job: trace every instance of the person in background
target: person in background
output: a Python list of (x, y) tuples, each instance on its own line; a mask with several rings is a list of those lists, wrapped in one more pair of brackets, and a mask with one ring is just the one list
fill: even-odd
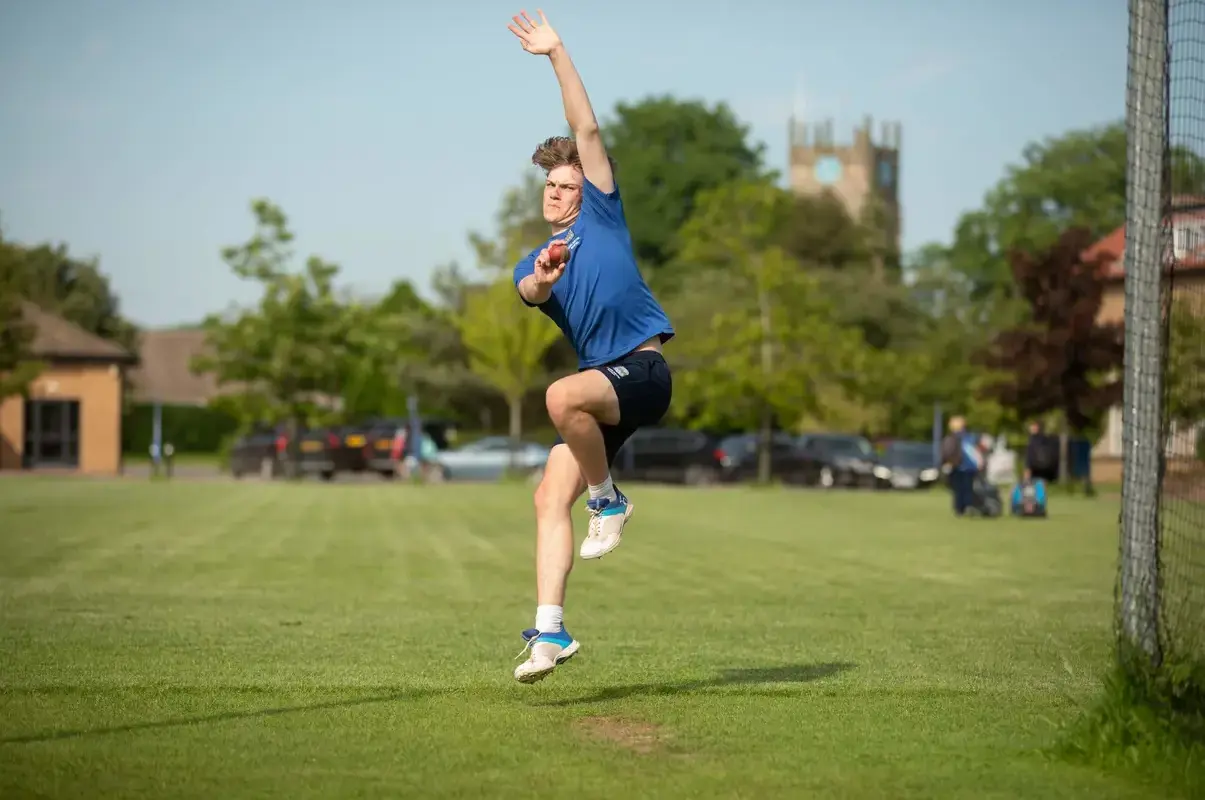
[(953, 505), (956, 516), (962, 516), (974, 502), (974, 481), (983, 463), (983, 457), (979, 449), (979, 439), (965, 429), (965, 419), (961, 416), (955, 416), (950, 419), (948, 427), (949, 433), (943, 440), (941, 446), (942, 470), (947, 472), (953, 499)]
[(1049, 484), (1057, 481), (1059, 470), (1059, 443), (1057, 438), (1047, 434), (1041, 422), (1033, 420), (1029, 426), (1029, 435), (1026, 446), (1024, 479), (1026, 483), (1040, 479)]

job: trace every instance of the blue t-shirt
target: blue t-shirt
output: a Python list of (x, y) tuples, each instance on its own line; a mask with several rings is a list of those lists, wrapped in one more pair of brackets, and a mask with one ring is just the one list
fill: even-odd
[(607, 195), (588, 180), (583, 180), (581, 210), (573, 225), (528, 254), (514, 269), (514, 285), (534, 272), (534, 260), (541, 250), (555, 240), (565, 240), (571, 255), (562, 276), (553, 286), (551, 297), (538, 307), (561, 329), (577, 352), (580, 370), (603, 365), (631, 352), (646, 341), (659, 334), (662, 344), (672, 338), (674, 331), (666, 314), (653, 295), (638, 269), (618, 189)]

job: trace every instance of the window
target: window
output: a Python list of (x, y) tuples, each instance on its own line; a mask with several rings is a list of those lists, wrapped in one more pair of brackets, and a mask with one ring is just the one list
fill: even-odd
[(25, 442), (23, 458), (25, 468), (50, 467), (74, 468), (79, 466), (80, 430), (80, 402), (73, 400), (28, 400), (25, 405)]
[(1205, 246), (1205, 223), (1198, 219), (1191, 219), (1173, 223), (1173, 250), (1175, 259), (1182, 259), (1197, 250)]

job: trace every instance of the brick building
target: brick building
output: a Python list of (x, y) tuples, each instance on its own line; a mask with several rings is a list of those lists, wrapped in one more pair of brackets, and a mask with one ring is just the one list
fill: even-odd
[(138, 362), (136, 356), (111, 341), (105, 340), (29, 302), (22, 303), (22, 317), (36, 330), (31, 352), (44, 367), (25, 395), (0, 399), (0, 470), (59, 469), (97, 475), (116, 475), (122, 471), (121, 439), (124, 371)]
[[(1172, 266), (1175, 275), (1171, 285), (1173, 297), (1195, 300), (1198, 313), (1205, 313), (1205, 202), (1200, 198), (1179, 198), (1169, 220), (1172, 230)], [(1125, 226), (1116, 229), (1084, 253), (1087, 259), (1101, 259), (1102, 276), (1106, 283), (1098, 318), (1100, 322), (1124, 322), (1125, 310)], [(1097, 480), (1120, 480), (1123, 445), (1122, 407), (1114, 407), (1107, 415), (1102, 434), (1093, 451), (1094, 475)], [(1195, 452), (1196, 427), (1175, 432), (1168, 448), (1168, 453), (1188, 456)]]

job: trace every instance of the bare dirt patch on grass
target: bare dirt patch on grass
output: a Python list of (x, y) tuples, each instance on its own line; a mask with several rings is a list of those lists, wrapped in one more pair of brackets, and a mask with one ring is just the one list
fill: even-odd
[(640, 754), (650, 754), (663, 750), (670, 737), (664, 729), (648, 722), (613, 716), (589, 716), (576, 721), (574, 726), (580, 734), (595, 741), (607, 742)]

